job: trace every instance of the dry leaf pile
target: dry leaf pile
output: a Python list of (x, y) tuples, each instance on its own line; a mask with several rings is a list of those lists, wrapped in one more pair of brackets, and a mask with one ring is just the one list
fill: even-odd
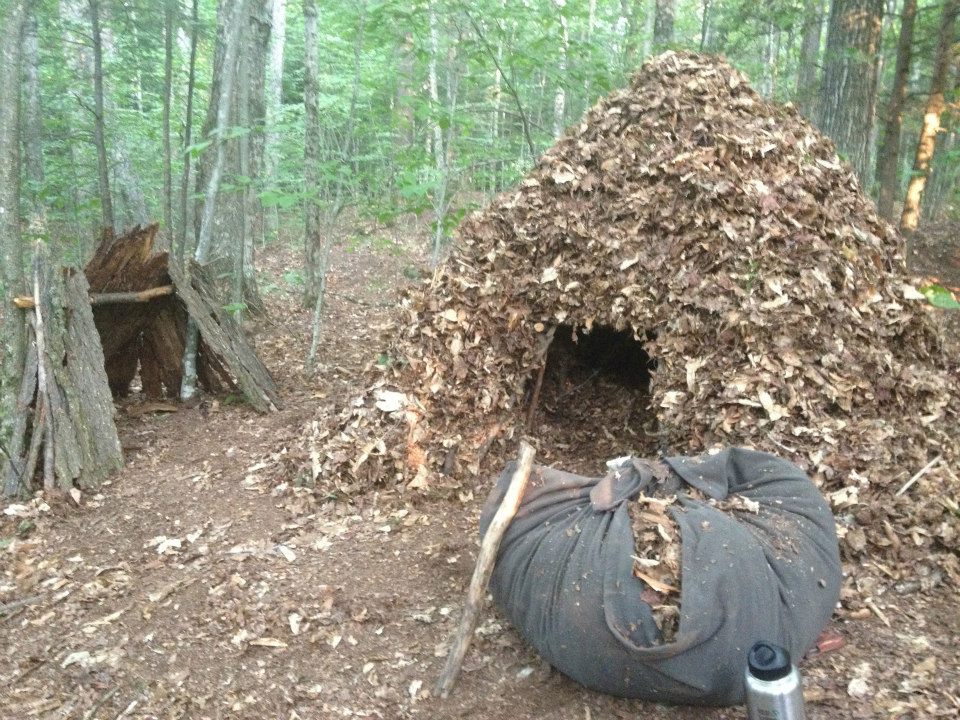
[(661, 633), (662, 642), (666, 644), (672, 641), (679, 627), (681, 583), (681, 536), (678, 524), (667, 512), (667, 508), (676, 502), (676, 494), (665, 497), (649, 497), (642, 493), (637, 500), (627, 504), (635, 541), (634, 575), (644, 582), (647, 586), (640, 597), (650, 606), (655, 621)]
[[(905, 269), (902, 240), (877, 214), (832, 144), (793, 109), (769, 103), (750, 88), (747, 78), (720, 59), (671, 51), (648, 61), (628, 86), (599, 101), (542, 159), (520, 185), (462, 223), (451, 255), (431, 281), (407, 295), (389, 357), (363, 393), (335, 419), (321, 418), (312, 425), (309, 442), (314, 479), (325, 488), (350, 493), (377, 483), (428, 488), (442, 469), (460, 476), (495, 471), (525, 422), (532, 390), (555, 327), (629, 329), (656, 362), (649, 390), (649, 412), (656, 414), (660, 449), (687, 455), (715, 445), (744, 445), (775, 452), (803, 466), (833, 499), (849, 556), (884, 549), (895, 554), (955, 552), (960, 545), (957, 382), (943, 355), (943, 339)], [(902, 496), (894, 492), (938, 454), (942, 458)]]

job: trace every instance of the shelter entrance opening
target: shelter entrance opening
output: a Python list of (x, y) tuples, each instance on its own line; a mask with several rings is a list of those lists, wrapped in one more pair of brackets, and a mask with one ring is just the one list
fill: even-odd
[(604, 460), (627, 454), (648, 455), (656, 453), (656, 415), (649, 410), (650, 381), (656, 364), (630, 330), (620, 331), (608, 326), (595, 326), (588, 332), (583, 328), (562, 324), (556, 327), (547, 355), (538, 398), (533, 384), (528, 403), (532, 432), (548, 442), (570, 468), (588, 473), (600, 472)]

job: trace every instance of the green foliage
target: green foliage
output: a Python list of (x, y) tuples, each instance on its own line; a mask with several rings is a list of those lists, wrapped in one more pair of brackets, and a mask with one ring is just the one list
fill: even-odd
[(239, 315), (247, 311), (247, 305), (242, 302), (234, 302), (222, 306), (222, 309), (228, 313), (234, 315)]
[(952, 292), (943, 286), (936, 284), (932, 284), (924, 287), (920, 288), (920, 292), (925, 295), (928, 301), (932, 305), (939, 308), (953, 310), (960, 310), (960, 304)]
[[(304, 187), (303, 20), (301, 3), (288, 0), (281, 114), (269, 129), (279, 140), (279, 156), (274, 177), (224, 176), (224, 194), (254, 187), (262, 204), (286, 226), (298, 227), (305, 199), (316, 200), (328, 210), (340, 203), (387, 224), (408, 213), (439, 219), (439, 237), (446, 238), (467, 209), (482, 204), (484, 197), (514, 185), (551, 143), (555, 93), (564, 90), (564, 126), (572, 123), (603, 94), (623, 85), (643, 60), (653, 2), (603, 3), (568, 0), (560, 11), (552, 0), (521, 3), (498, 0), (371, 0), (321, 4), (318, 17), (322, 159), (318, 186)], [(44, 179), (24, 184), (24, 196), (42, 202), (53, 243), (71, 262), (82, 263), (98, 235), (99, 209), (96, 156), (90, 138), (92, 97), (89, 26), (85, 5), (38, 0)], [(107, 139), (112, 152), (125, 152), (154, 218), (161, 216), (164, 4), (103, 0)], [(748, 3), (738, 0), (677, 0), (674, 46), (721, 53), (750, 76), (755, 85), (782, 101), (795, 100), (803, 24), (809, 3), (801, 0)], [(185, 164), (207, 162), (215, 139), (200, 132), (212, 85), (218, 1), (200, 0), (193, 143), (183, 148), (188, 53), (180, 40), (189, 35), (189, 3), (180, 3), (173, 57), (172, 129), (173, 173), (176, 184)], [(915, 137), (940, 14), (938, 0), (920, 0), (910, 101), (905, 116), (904, 137)], [(877, 106), (882, 112), (892, 79), (899, 19), (886, 23), (882, 51), (884, 61)], [(133, 222), (114, 168), (115, 200), (122, 223)], [(960, 144), (940, 150), (937, 165), (960, 166)], [(434, 126), (442, 133), (445, 163), (440, 170), (432, 147)], [(221, 137), (229, 143), (249, 135), (252, 129), (233, 125)], [(439, 100), (430, 101), (428, 70), (433, 59)], [(568, 27), (569, 44), (564, 62), (560, 30), (561, 14)], [(431, 4), (436, 30), (436, 49), (431, 40)], [(524, 117), (534, 148), (532, 157), (524, 131)], [(199, 190), (194, 173), (190, 196)], [(946, 193), (946, 202), (956, 202), (955, 193)]]

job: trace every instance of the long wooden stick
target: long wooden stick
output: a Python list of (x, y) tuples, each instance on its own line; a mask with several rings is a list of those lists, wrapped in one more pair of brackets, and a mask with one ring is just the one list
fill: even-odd
[[(173, 285), (166, 285), (139, 291), (108, 293), (95, 293), (90, 295), (90, 302), (93, 306), (110, 304), (131, 303), (144, 303), (156, 298), (173, 294), (175, 290)], [(14, 305), (21, 309), (31, 309), (35, 307), (35, 300), (28, 296), (18, 296), (13, 299)]]
[(521, 441), (519, 461), (505, 495), (484, 536), (468, 591), (461, 621), (453, 639), (444, 669), (436, 685), (436, 692), (446, 699), (456, 682), (474, 630), (503, 536), (516, 513), (528, 484), (535, 453), (534, 449), (526, 442)]

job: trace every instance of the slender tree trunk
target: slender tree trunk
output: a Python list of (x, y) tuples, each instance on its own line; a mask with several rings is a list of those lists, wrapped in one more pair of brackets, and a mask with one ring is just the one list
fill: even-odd
[(764, 36), (763, 67), (764, 67), (759, 88), (761, 94), (769, 98), (773, 96), (774, 90), (775, 64), (774, 50), (775, 28), (773, 24), (768, 22)]
[[(657, 9), (659, 0), (649, 0), (649, 6), (645, 13), (644, 20), (644, 30), (641, 61), (649, 58), (654, 51), (654, 39), (656, 24)], [(638, 4), (641, 1), (637, 0)]]
[[(925, 190), (921, 221), (934, 221), (943, 219), (951, 207), (951, 201), (960, 197), (960, 164), (947, 158), (955, 158), (960, 145), (960, 89), (960, 57), (958, 57), (952, 96), (954, 100), (947, 115), (947, 121), (943, 124), (950, 129), (938, 143), (932, 163), (930, 180)], [(954, 238), (954, 243), (960, 245), (960, 238)]]
[(187, 229), (192, 226), (191, 217), (191, 210), (193, 206), (188, 199), (191, 170), (194, 162), (190, 150), (192, 142), (193, 110), (193, 103), (195, 87), (196, 63), (198, 28), (198, 0), (193, 0), (191, 14), (190, 47), (189, 58), (183, 145), (182, 147), (183, 165), (180, 188), (180, 219), (181, 223), (176, 255), (181, 268), (186, 255), (187, 237)]
[[(276, 128), (281, 121), (283, 68), (285, 41), (286, 17), (286, 0), (274, 0), (273, 6), (266, 94), (266, 115), (267, 119), (266, 136), (265, 163), (266, 187), (276, 188), (279, 184), (278, 172), (280, 155), (280, 135)], [(267, 233), (271, 238), (277, 238), (279, 231), (279, 205), (266, 215)]]
[[(113, 186), (114, 200), (118, 194), (122, 202), (123, 213), (118, 213), (114, 206), (114, 222), (117, 229), (121, 228), (128, 218), (133, 224), (146, 225), (150, 219), (141, 182), (134, 168), (131, 153), (128, 148), (126, 138), (120, 133), (114, 133), (109, 149), (115, 182)], [(102, 43), (103, 56), (109, 61), (117, 62), (117, 51), (113, 33), (108, 27), (102, 30)], [(111, 116), (115, 114), (115, 106), (109, 95), (104, 93), (104, 107)]]
[(960, 0), (946, 0), (939, 32), (933, 75), (931, 81), (930, 92), (925, 108), (923, 125), (920, 134), (914, 159), (912, 176), (907, 189), (900, 225), (901, 232), (908, 236), (917, 230), (923, 193), (930, 171), (930, 164), (935, 151), (941, 116), (946, 107), (945, 92), (947, 88), (952, 49), (955, 37), (956, 18), (960, 7)]
[(22, 59), (24, 79), (23, 84), (24, 97), (23, 108), (23, 123), (22, 127), (25, 177), (33, 215), (37, 218), (43, 214), (43, 205), (40, 199), (44, 177), (44, 167), (42, 149), (42, 135), (43, 121), (41, 107), (40, 72), (36, 12), (36, 8), (29, 8), (27, 13), (23, 31), (23, 55)]
[(166, 0), (164, 7), (164, 82), (162, 115), (163, 155), (163, 221), (164, 225), (163, 244), (164, 249), (172, 249), (174, 228), (173, 219), (171, 138), (170, 121), (172, 86), (173, 46), (173, 36), (175, 29), (174, 19), (177, 8), (176, 0)]
[(674, 37), (675, 0), (655, 0), (655, 10), (653, 32), (653, 40), (654, 50), (658, 51), (662, 50), (674, 42)]
[[(24, 259), (19, 218), (20, 168), (20, 86), (21, 34), (24, 17), (24, 2), (13, 0), (0, 9), (0, 61), (4, 70), (0, 74), (0, 441), (6, 449), (14, 420), (25, 356), (25, 338), (23, 317), (7, 298), (24, 293), (25, 288)], [(7, 458), (0, 453), (0, 478), (6, 478)]]
[(897, 168), (900, 155), (900, 144), (902, 123), (912, 56), (913, 31), (917, 9), (917, 0), (904, 0), (901, 16), (901, 27), (898, 41), (893, 83), (890, 99), (887, 107), (882, 144), (878, 151), (876, 174), (879, 190), (877, 206), (879, 214), (890, 221), (894, 219), (894, 202), (898, 187), (897, 176)]
[(871, 149), (870, 145), (877, 83), (876, 66), (877, 47), (881, 39), (882, 20), (884, 8), (884, 0), (833, 0), (829, 21), (824, 72), (818, 107), (818, 123), (822, 131), (833, 139), (840, 153), (847, 158), (863, 185), (869, 180)]
[(437, 21), (435, 4), (431, 1), (428, 8), (429, 16), (430, 50), (428, 61), (428, 84), (431, 107), (430, 111), (431, 141), (431, 149), (438, 174), (443, 175), (445, 171), (445, 160), (442, 139), (442, 131), (437, 116), (440, 109), (437, 73), (437, 65), (439, 53), (439, 31)]
[(414, 70), (414, 47), (413, 34), (408, 31), (404, 31), (398, 52), (396, 96), (396, 105), (402, 118), (399, 136), (403, 148), (411, 148), (416, 141), (416, 127), (413, 103), (412, 99), (414, 95), (412, 88), (415, 83)]
[(635, 48), (633, 45), (633, 39), (630, 35), (633, 22), (630, 0), (620, 0), (620, 10), (614, 27), (615, 33), (618, 39), (618, 49), (623, 71), (627, 74), (631, 73), (635, 52)]
[[(227, 129), (233, 97), (233, 90), (239, 41), (242, 27), (246, 19), (246, 0), (235, 0), (231, 4), (229, 15), (221, 21), (227, 28), (224, 48), (222, 77), (218, 87), (216, 123), (212, 133), (215, 147), (214, 159), (207, 182), (200, 228), (194, 258), (197, 263), (203, 264), (207, 261), (211, 245), (214, 219), (224, 162), (225, 152), (224, 135)], [(184, 354), (181, 399), (185, 401), (190, 399), (196, 394), (196, 357), (199, 341), (198, 329), (192, 318), (188, 320)]]
[(320, 229), (320, 208), (317, 195), (320, 188), (320, 151), (321, 139), (318, 100), (317, 15), (315, 0), (303, 0), (305, 56), (304, 63), (305, 146), (304, 151), (305, 215), (305, 304), (312, 307), (316, 302), (319, 290), (317, 272), (321, 244)]
[(708, 45), (708, 38), (710, 25), (709, 22), (710, 20), (711, 0), (702, 0), (702, 8), (701, 27), (699, 48), (700, 52), (704, 52)]
[[(313, 374), (319, 346), (322, 315), (324, 307), (326, 286), (331, 257), (336, 222), (346, 202), (347, 180), (339, 174), (334, 181), (332, 198), (328, 205), (324, 225), (321, 230), (323, 236), (319, 250), (318, 265), (315, 271), (317, 282), (317, 291), (314, 303), (312, 318), (312, 336), (305, 367), (307, 374)], [(355, 155), (355, 132), (359, 97), (361, 62), (365, 33), (367, 5), (365, 0), (360, 0), (358, 21), (354, 44), (350, 105), (348, 112), (346, 125), (338, 151), (338, 158), (341, 168), (348, 167)]]
[(111, 229), (116, 229), (110, 189), (109, 168), (104, 132), (104, 109), (101, 35), (99, 9), (99, 0), (89, 0), (94, 60), (94, 141), (97, 151), (102, 218), (102, 225)]
[(567, 79), (569, 40), (568, 22), (564, 12), (566, 0), (553, 0), (558, 16), (560, 31), (560, 40), (558, 72), (558, 82), (554, 98), (553, 131), (553, 137), (558, 138), (564, 132), (565, 124), (566, 95), (564, 86)]
[[(144, 111), (142, 70), (139, 62), (135, 63), (133, 68), (131, 68), (134, 82), (134, 93), (135, 105), (138, 113), (142, 115)], [(130, 31), (134, 47), (140, 47), (141, 43), (139, 33), (140, 21), (139, 23), (135, 9), (130, 8)]]
[(817, 86), (823, 18), (824, 0), (805, 0), (797, 84), (797, 92), (798, 104), (802, 112), (808, 117), (814, 117), (816, 112)]

